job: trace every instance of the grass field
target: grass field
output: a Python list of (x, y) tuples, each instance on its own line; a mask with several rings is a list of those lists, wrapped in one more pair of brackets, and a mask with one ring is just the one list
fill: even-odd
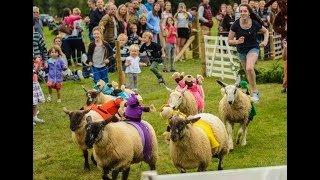
[[(71, 81), (63, 82), (62, 92), (62, 103), (56, 103), (56, 92), (53, 91), (52, 103), (44, 103), (39, 105), (40, 114), (38, 116), (47, 122), (34, 126), (33, 155), (33, 174), (35, 180), (50, 179), (77, 179), (81, 180), (96, 179), (101, 179), (101, 171), (90, 162), (91, 171), (83, 171), (84, 160), (81, 152), (71, 138), (71, 132), (69, 128), (69, 118), (62, 110), (63, 107), (73, 110), (78, 109), (85, 105), (85, 95), (81, 85), (91, 88), (93, 87), (93, 83), (92, 79), (85, 79), (82, 81)], [(256, 105), (257, 109), (257, 114), (248, 129), (247, 141), (247, 145), (243, 147), (235, 145), (234, 151), (226, 156), (224, 160), (224, 169), (232, 169), (267, 166), (282, 165), (287, 165), (287, 95), (280, 93), (281, 88), (281, 84), (258, 84), (258, 88), (261, 93), (261, 101)], [(148, 68), (142, 68), (142, 72), (139, 76), (138, 85), (140, 93), (143, 98), (143, 105), (147, 105), (154, 104), (158, 112), (150, 113), (144, 113), (143, 118), (152, 124), (157, 134), (159, 147), (159, 157), (156, 168), (159, 174), (165, 174), (178, 173), (170, 160), (168, 145), (166, 144), (162, 135), (166, 128), (165, 121), (160, 118), (159, 113), (160, 107), (167, 102), (169, 94), (165, 88), (157, 83), (156, 77), (152, 74)], [(218, 112), (218, 104), (221, 98), (220, 87), (216, 82), (217, 78), (211, 77), (206, 77), (203, 87), (205, 92), (205, 112), (211, 113), (220, 116)], [(177, 62), (175, 66), (179, 72), (183, 71), (193, 75), (201, 74), (201, 64), (199, 59), (192, 59), (184, 62)], [(138, 180), (142, 171), (148, 170), (148, 166), (145, 162), (132, 165), (129, 177), (130, 180)], [(281, 61), (272, 61), (259, 61), (256, 68), (269, 68), (275, 63), (281, 63)], [(175, 88), (176, 84), (171, 78), (171, 73), (165, 73), (164, 76), (168, 87)], [(213, 159), (207, 171), (216, 171), (218, 164), (217, 159)], [(45, 28), (47, 46), (51, 48), (52, 36)], [(119, 81), (116, 73), (109, 73), (109, 80)], [(43, 84), (40, 84), (47, 98), (48, 92), (47, 87)], [(222, 80), (230, 84), (235, 82), (229, 80)], [(235, 133), (239, 125), (235, 125)], [(89, 150), (90, 155), (93, 150)]]

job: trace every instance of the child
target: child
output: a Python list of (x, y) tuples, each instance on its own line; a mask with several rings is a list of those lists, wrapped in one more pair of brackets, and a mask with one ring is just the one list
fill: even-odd
[(163, 68), (163, 72), (168, 72), (167, 67), (167, 63), (171, 57), (170, 69), (171, 68), (170, 72), (176, 72), (176, 71), (174, 67), (174, 55), (176, 50), (177, 34), (177, 29), (174, 25), (174, 18), (172, 17), (168, 17), (166, 21), (165, 32), (164, 30), (164, 35), (166, 38), (166, 47), (165, 45), (166, 58), (164, 59)]
[(57, 45), (53, 45), (53, 47), (48, 51), (50, 58), (45, 65), (45, 68), (48, 68), (48, 80), (47, 84), (49, 93), (49, 95), (47, 98), (47, 102), (51, 102), (52, 91), (52, 87), (53, 88), (57, 90), (57, 95), (58, 99), (57, 102), (60, 103), (61, 103), (61, 97), (60, 90), (62, 86), (63, 77), (62, 72), (62, 71), (67, 69), (67, 68), (64, 62), (61, 58), (62, 53), (61, 48)]
[(99, 27), (97, 26), (92, 29), (94, 38), (94, 42), (92, 42), (89, 44), (87, 56), (87, 63), (91, 68), (93, 75), (93, 79), (94, 83), (97, 83), (101, 78), (104, 82), (108, 83), (108, 69), (106, 65), (107, 64), (109, 63), (109, 57), (112, 57), (113, 53), (111, 46), (106, 42), (102, 40), (103, 38), (102, 33)]
[(129, 98), (128, 98), (126, 103), (125, 104), (126, 109), (125, 110), (124, 115), (127, 120), (131, 120), (139, 122), (141, 121), (142, 112), (155, 112), (156, 110), (156, 109), (152, 103), (149, 107), (142, 106), (137, 98), (138, 97), (134, 94), (131, 94)]
[[(126, 69), (125, 63), (126, 59), (129, 55), (129, 48), (127, 43), (128, 41), (128, 37), (124, 33), (120, 33), (117, 39), (118, 40), (119, 40), (120, 51), (122, 64), (122, 78), (124, 83), (125, 81), (125, 76), (124, 72)], [(115, 59), (116, 55), (116, 47), (114, 47), (113, 50), (114, 55), (113, 56)]]
[(149, 66), (150, 71), (151, 71), (155, 74), (158, 79), (159, 84), (165, 84), (165, 82), (159, 70), (158, 69), (158, 63), (162, 63), (162, 58), (166, 57), (165, 56), (165, 53), (163, 48), (162, 48), (160, 44), (153, 42), (152, 43), (153, 34), (150, 32), (144, 32), (142, 36), (142, 42), (144, 42), (141, 47), (140, 49), (140, 53), (142, 53), (146, 52), (147, 55), (151, 63), (150, 68)]
[(138, 36), (137, 31), (137, 25), (135, 24), (131, 24), (130, 26), (131, 34), (129, 35), (129, 39), (128, 44), (129, 46), (133, 44), (139, 44), (140, 42), (141, 37)]
[(38, 102), (39, 102), (43, 103), (45, 100), (45, 98), (42, 90), (40, 85), (38, 81), (38, 77), (36, 73), (36, 72), (40, 70), (40, 59), (38, 56), (33, 62), (33, 125), (37, 125), (35, 124), (39, 122), (44, 122), (44, 120), (40, 119), (37, 117), (38, 111)]
[(137, 74), (142, 72), (141, 71), (140, 66), (148, 66), (144, 63), (138, 62), (140, 61), (139, 54), (139, 46), (135, 44), (134, 44), (130, 46), (130, 56), (126, 58), (125, 66), (127, 67), (125, 71), (127, 74), (128, 72), (129, 80), (128, 88), (133, 90), (134, 91), (138, 91), (138, 84), (137, 82), (138, 78)]

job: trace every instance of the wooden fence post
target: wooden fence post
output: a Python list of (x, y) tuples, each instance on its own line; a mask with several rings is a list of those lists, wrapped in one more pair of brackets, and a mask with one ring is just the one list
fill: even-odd
[(275, 59), (275, 46), (274, 41), (273, 30), (271, 27), (269, 32), (270, 42), (270, 52), (271, 56), (270, 54), (271, 60), (273, 60)]
[[(198, 19), (198, 14), (196, 14), (196, 16), (194, 20), (193, 19), (192, 24), (191, 35), (194, 36), (195, 36), (195, 38), (193, 42), (192, 43), (192, 55), (194, 59), (199, 58), (199, 27), (200, 27)], [(193, 28), (194, 30), (194, 31), (192, 30)]]
[(116, 49), (116, 62), (117, 66), (118, 78), (118, 83), (121, 85), (125, 84), (124, 79), (122, 73), (123, 75), (122, 68), (122, 63), (121, 58), (120, 47), (119, 40), (117, 40), (115, 41)]
[(203, 77), (206, 77), (206, 61), (204, 41), (204, 33), (202, 29), (200, 31), (200, 48), (201, 58), (202, 74)]

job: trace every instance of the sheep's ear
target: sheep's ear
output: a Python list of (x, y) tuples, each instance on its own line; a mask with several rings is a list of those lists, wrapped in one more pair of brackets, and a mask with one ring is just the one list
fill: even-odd
[(85, 90), (83, 91), (88, 92), (88, 90), (83, 86), (85, 85), (81, 85), (81, 87)]
[(91, 109), (92, 108), (85, 110), (82, 111), (83, 114), (87, 114)]
[(194, 123), (198, 121), (201, 117), (193, 117), (189, 119), (188, 117), (186, 121), (185, 120), (186, 124), (190, 123)]
[(166, 86), (165, 87), (169, 92), (170, 93), (174, 92), (174, 91)]
[(69, 110), (65, 107), (63, 107), (63, 111), (67, 114), (68, 114), (68, 115), (72, 112)]
[(181, 92), (182, 94), (187, 90), (188, 86), (186, 85), (182, 90)]
[(236, 81), (234, 85), (237, 87), (239, 87), (240, 82), (241, 80), (240, 76), (237, 76)]
[(223, 87), (227, 87), (225, 86), (229, 85), (225, 83), (220, 81), (221, 80), (216, 80), (219, 85)]
[(87, 123), (91, 123), (92, 121), (92, 117), (91, 116), (87, 116), (86, 121)]

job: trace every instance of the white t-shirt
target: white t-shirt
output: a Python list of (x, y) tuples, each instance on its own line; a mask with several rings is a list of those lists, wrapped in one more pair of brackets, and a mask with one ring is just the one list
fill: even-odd
[(138, 56), (134, 58), (130, 56), (126, 58), (128, 59), (127, 60), (131, 62), (131, 65), (126, 67), (125, 73), (141, 73), (140, 65), (139, 64), (140, 60), (140, 56), (139, 58)]

